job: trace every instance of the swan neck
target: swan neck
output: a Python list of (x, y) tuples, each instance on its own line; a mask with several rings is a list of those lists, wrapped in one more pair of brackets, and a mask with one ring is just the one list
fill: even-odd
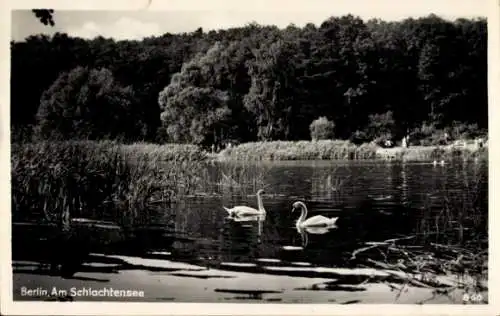
[(307, 215), (307, 209), (305, 205), (301, 205), (301, 214), (298, 220), (298, 223), (302, 223), (305, 219)]
[(257, 195), (258, 205), (259, 212), (260, 211), (264, 211), (264, 208), (261, 195), (259, 192)]

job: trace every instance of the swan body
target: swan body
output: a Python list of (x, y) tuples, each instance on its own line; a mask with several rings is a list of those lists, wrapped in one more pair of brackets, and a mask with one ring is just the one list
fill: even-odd
[(330, 228), (335, 228), (336, 226), (335, 227), (329, 226), (330, 227), (324, 226), (318, 226), (314, 227), (307, 227), (303, 228), (303, 231), (309, 234), (318, 235), (322, 235), (327, 233), (330, 232)]
[(392, 199), (394, 197), (391, 195), (373, 196), (369, 195), (373, 200), (378, 201), (383, 201)]
[(233, 220), (235, 222), (260, 222), (265, 221), (266, 217), (266, 213), (262, 213), (258, 215), (245, 215), (245, 213), (241, 214), (243, 215), (234, 215), (227, 217)]
[(315, 216), (305, 219), (307, 216), (307, 209), (306, 205), (302, 202), (298, 201), (293, 204), (292, 212), (297, 209), (301, 209), (301, 214), (299, 218), (296, 223), (296, 227), (299, 229), (319, 227), (337, 228), (336, 223), (339, 217), (332, 218), (328, 218), (324, 216), (320, 215)]
[(257, 193), (257, 195), (258, 209), (246, 206), (236, 206), (232, 208), (223, 207), (228, 213), (230, 218), (233, 217), (254, 216), (265, 215), (266, 213), (265, 209), (264, 208), (261, 195), (265, 193), (264, 190), (260, 189)]

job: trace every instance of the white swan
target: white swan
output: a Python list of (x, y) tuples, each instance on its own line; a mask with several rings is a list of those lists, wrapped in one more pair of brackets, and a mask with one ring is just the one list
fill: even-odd
[(336, 222), (338, 219), (338, 217), (333, 218), (329, 218), (319, 215), (311, 217), (306, 220), (307, 212), (307, 206), (302, 202), (298, 201), (293, 203), (293, 207), (292, 212), (297, 209), (301, 209), (301, 214), (299, 218), (296, 223), (297, 229), (311, 228), (316, 227), (321, 227), (336, 228)]
[(253, 208), (246, 206), (236, 206), (232, 208), (228, 208), (224, 206), (222, 207), (229, 213), (229, 217), (251, 216), (253, 216), (265, 215), (267, 213), (266, 212), (264, 208), (261, 195), (265, 193), (263, 189), (260, 189), (257, 193), (257, 195), (258, 209)]
[(266, 217), (266, 215), (264, 212), (263, 214), (255, 215), (246, 215), (230, 217), (234, 222), (239, 222), (243, 223), (246, 222), (261, 222), (265, 221)]

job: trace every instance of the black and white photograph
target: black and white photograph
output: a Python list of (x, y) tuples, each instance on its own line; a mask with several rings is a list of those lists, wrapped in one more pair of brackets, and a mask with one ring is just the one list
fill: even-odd
[(115, 302), (203, 303), (263, 305), (326, 304), (330, 306), (374, 304), (484, 306), (491, 303), (489, 212), (489, 135), (488, 46), (491, 0), (375, 1), (359, 0), (303, 1), (297, 10), (287, 9), (287, 1), (270, 0), (273, 10), (247, 2), (210, 9), (155, 9), (155, 1), (145, 1), (134, 10), (111, 9), (89, 10), (51, 7), (10, 9), (9, 129), (10, 173), (8, 227), (10, 243), (11, 297), (13, 302)]

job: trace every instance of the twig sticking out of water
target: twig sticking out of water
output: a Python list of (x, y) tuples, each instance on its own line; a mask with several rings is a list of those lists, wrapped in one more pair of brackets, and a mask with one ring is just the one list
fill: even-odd
[[(398, 286), (386, 280), (386, 284), (398, 292), (395, 299), (398, 300), (403, 292), (407, 291), (409, 286), (432, 289), (432, 297), (419, 302), (422, 304), (439, 296), (445, 295), (449, 300), (453, 301), (452, 293), (458, 290), (465, 293), (480, 293), (488, 289), (481, 281), (487, 273), (487, 249), (475, 253), (471, 250), (460, 247), (433, 243), (428, 247), (397, 244), (396, 242), (414, 238), (417, 236), (409, 236), (400, 238), (391, 239), (380, 242), (368, 242), (365, 247), (359, 248), (352, 252), (351, 260), (356, 259), (359, 254), (374, 249), (378, 250), (383, 257), (379, 259), (366, 258), (366, 262), (371, 266), (382, 269), (393, 278), (402, 280), (402, 286)], [(389, 258), (397, 258), (391, 262)]]
[(412, 239), (416, 237), (417, 236), (411, 235), (413, 236), (405, 236), (407, 237), (389, 239), (381, 242), (369, 242), (365, 243), (370, 246), (364, 247), (356, 250), (352, 252), (351, 260), (352, 260), (356, 259), (356, 255), (371, 249), (383, 246), (389, 246), (394, 245), (396, 241)]

